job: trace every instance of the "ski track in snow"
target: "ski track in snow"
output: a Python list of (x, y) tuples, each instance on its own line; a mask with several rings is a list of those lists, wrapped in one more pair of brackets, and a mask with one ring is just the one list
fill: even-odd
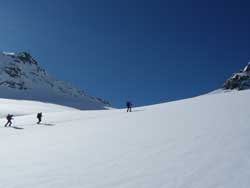
[[(249, 98), (250, 91), (242, 91), (200, 96), (195, 98), (168, 103), (136, 108), (133, 113), (127, 113), (125, 109), (119, 110), (97, 111), (82, 111), (55, 105), (43, 106), (44, 114), (42, 125), (36, 125), (36, 113), (40, 111), (42, 103), (30, 102), (28, 107), (23, 110), (20, 103), (16, 103), (15, 112), (20, 115), (14, 118), (13, 124), (17, 129), (0, 127), (0, 146), (1, 150), (0, 161), (0, 187), (17, 188), (45, 188), (69, 188), (132, 188), (219, 188), (248, 188), (250, 184), (250, 106)], [(1, 116), (0, 125), (5, 125), (4, 115), (12, 109), (4, 101), (0, 111)]]

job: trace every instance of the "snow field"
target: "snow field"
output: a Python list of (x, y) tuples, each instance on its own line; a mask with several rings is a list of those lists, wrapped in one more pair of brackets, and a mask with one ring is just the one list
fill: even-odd
[[(247, 188), (250, 184), (250, 148), (250, 100), (249, 102), (250, 91), (236, 92), (208, 95), (180, 101), (138, 108), (131, 113), (126, 113), (124, 109), (120, 110), (96, 111), (82, 111), (49, 106), (52, 111), (44, 113), (44, 124), (35, 126), (37, 109), (32, 103), (24, 116), (15, 117), (14, 126), (21, 129), (0, 127), (0, 146), (1, 150), (0, 161), (0, 187), (50, 188), (55, 187), (66, 188), (70, 187), (77, 188), (132, 188), (199, 188), (219, 188), (223, 187), (230, 188)], [(0, 108), (0, 114), (4, 114), (6, 109)], [(4, 123), (6, 119), (2, 118), (0, 124)]]

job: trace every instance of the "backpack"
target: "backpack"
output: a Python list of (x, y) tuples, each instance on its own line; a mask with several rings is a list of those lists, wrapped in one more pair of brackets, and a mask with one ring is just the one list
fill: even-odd
[(38, 113), (37, 116), (37, 118), (41, 118), (42, 117), (42, 113)]
[(131, 102), (127, 102), (127, 107), (131, 107), (132, 106)]
[(14, 116), (9, 114), (8, 114), (6, 118), (9, 122), (12, 118)]

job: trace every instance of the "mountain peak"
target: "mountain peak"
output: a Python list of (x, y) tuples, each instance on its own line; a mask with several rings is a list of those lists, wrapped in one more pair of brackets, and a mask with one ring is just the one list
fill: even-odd
[(81, 109), (105, 109), (106, 106), (110, 106), (110, 104), (104, 100), (88, 95), (83, 91), (63, 81), (58, 80), (46, 73), (46, 71), (38, 65), (38, 62), (27, 52), (11, 53), (4, 52), (0, 54), (0, 98), (34, 100), (53, 103), (62, 105), (69, 106)]
[(16, 62), (24, 63), (24, 64), (26, 63), (33, 64), (37, 65), (38, 64), (36, 60), (32, 57), (30, 53), (23, 51), (25, 52), (11, 53), (7, 52), (3, 52), (2, 55), (8, 56), (14, 59), (15, 59)]
[(237, 73), (235, 73), (227, 80), (223, 86), (223, 89), (226, 90), (241, 90), (250, 89), (250, 61), (245, 68)]
[(249, 62), (246, 67), (245, 67), (243, 71), (246, 72), (250, 72), (250, 62)]

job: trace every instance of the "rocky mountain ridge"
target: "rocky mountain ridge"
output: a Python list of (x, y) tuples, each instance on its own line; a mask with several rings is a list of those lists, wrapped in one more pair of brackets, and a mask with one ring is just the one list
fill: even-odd
[(44, 102), (54, 103), (74, 107), (81, 109), (104, 109), (110, 106), (108, 102), (99, 98), (88, 95), (83, 91), (63, 81), (56, 79), (48, 74), (29, 53), (25, 52), (15, 53), (4, 53), (0, 53), (0, 97), (4, 98), (32, 100), (36, 100)]

